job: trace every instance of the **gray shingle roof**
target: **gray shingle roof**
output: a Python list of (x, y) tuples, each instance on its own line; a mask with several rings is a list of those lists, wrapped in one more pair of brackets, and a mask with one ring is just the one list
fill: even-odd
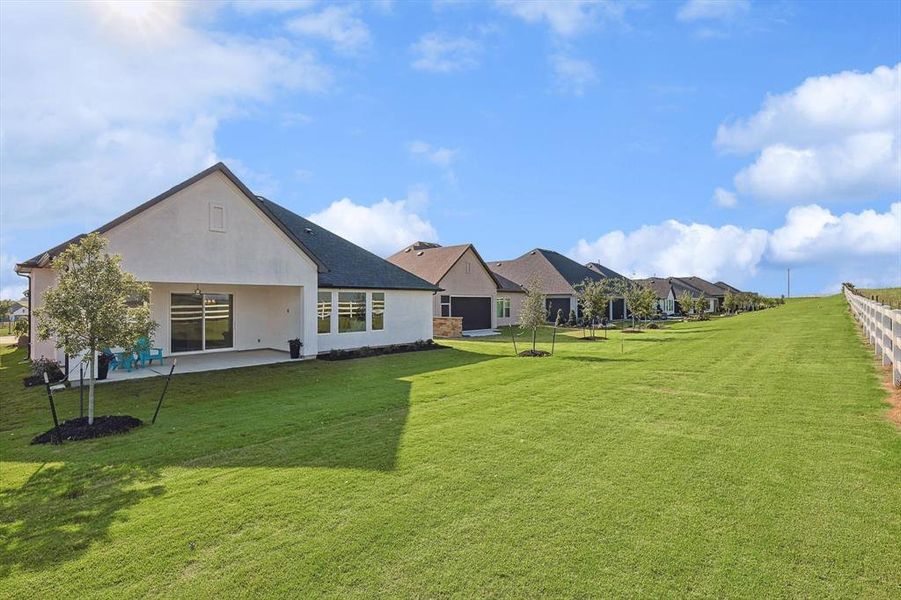
[(691, 276), (689, 277), (672, 277), (671, 280), (676, 280), (682, 283), (698, 290), (708, 297), (722, 297), (725, 295), (725, 291), (716, 285), (702, 278), (695, 276)]
[(419, 277), (436, 285), (440, 285), (440, 281), (468, 250), (472, 250), (478, 261), (499, 286), (500, 285), (494, 273), (490, 271), (472, 244), (465, 244), (450, 246), (442, 246), (433, 243), (417, 242), (387, 258), (387, 261)]
[[(670, 290), (672, 289), (672, 285), (668, 279), (657, 278), (638, 279), (634, 280), (635, 283), (641, 285), (645, 285), (649, 287), (654, 291), (657, 298), (662, 300), (668, 298)], [(674, 295), (679, 295), (675, 292), (674, 290)]]
[(601, 275), (606, 278), (628, 280), (628, 278), (609, 268), (597, 262), (588, 262), (585, 266), (589, 269)]
[(499, 261), (489, 261), (488, 265), (491, 270), (505, 278), (521, 286), (533, 275), (539, 277), (543, 284), (543, 294), (575, 294), (574, 286), (578, 285), (587, 279), (594, 280), (600, 280), (605, 279), (602, 275), (555, 251), (537, 248), (513, 260)]

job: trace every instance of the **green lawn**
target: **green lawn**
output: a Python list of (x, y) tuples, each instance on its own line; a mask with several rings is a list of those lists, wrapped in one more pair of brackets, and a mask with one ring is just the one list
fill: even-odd
[(863, 289), (857, 290), (862, 294), (868, 298), (875, 296), (877, 296), (881, 302), (892, 305), (890, 306), (901, 308), (901, 287), (896, 287), (894, 288), (868, 289)]
[[(31, 436), (47, 428), (50, 416), (42, 390), (22, 390), (20, 353), (3, 355), (0, 416), (0, 597), (338, 597), (371, 596), (438, 597), (773, 596), (898, 598), (901, 593), (901, 430), (886, 420), (885, 392), (870, 352), (862, 344), (842, 300), (837, 297), (794, 300), (777, 309), (635, 334), (610, 333), (609, 341), (587, 342), (564, 336), (552, 358), (514, 358), (507, 339), (451, 342), (453, 349), (339, 362), (311, 362), (175, 377), (158, 422), (127, 435), (55, 447), (27, 445)], [(158, 379), (98, 386), (98, 414), (125, 413), (149, 420), (163, 381)], [(77, 391), (58, 394), (64, 416), (77, 412)]]

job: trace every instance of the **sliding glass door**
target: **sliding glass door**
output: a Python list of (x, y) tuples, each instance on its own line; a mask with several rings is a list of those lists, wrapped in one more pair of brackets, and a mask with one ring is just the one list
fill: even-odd
[(229, 348), (233, 347), (233, 327), (234, 323), (233, 306), (233, 294), (172, 294), (170, 315), (171, 333), (171, 353)]

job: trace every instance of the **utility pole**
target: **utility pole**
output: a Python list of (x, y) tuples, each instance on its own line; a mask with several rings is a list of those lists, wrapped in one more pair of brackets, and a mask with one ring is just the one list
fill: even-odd
[(791, 298), (791, 283), (790, 272), (790, 268), (787, 268), (787, 298)]

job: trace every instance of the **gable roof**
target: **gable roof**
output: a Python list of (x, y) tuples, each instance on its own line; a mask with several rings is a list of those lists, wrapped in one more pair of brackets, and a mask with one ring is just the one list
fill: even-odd
[(628, 278), (609, 268), (597, 262), (588, 262), (585, 266), (589, 269), (597, 273), (605, 278), (629, 280)]
[(318, 256), (329, 269), (319, 273), (319, 287), (350, 288), (406, 289), (438, 291), (440, 288), (331, 232), (272, 201), (259, 196), (259, 199), (273, 215), (280, 222)]
[(696, 276), (691, 276), (689, 277), (675, 277), (671, 278), (698, 290), (708, 297), (721, 297), (725, 295), (725, 291), (716, 285), (706, 280)]
[(565, 294), (570, 295), (575, 293), (574, 286), (582, 283), (585, 279), (598, 280), (604, 279), (601, 275), (571, 259), (551, 250), (536, 248), (513, 260), (501, 261), (489, 261), (489, 268), (503, 277), (521, 286), (533, 275), (540, 278), (543, 284), (543, 294)]
[(734, 294), (739, 294), (743, 293), (742, 291), (729, 284), (722, 281), (719, 281), (714, 284), (726, 292), (730, 292)]
[(669, 279), (653, 278), (638, 279), (634, 280), (635, 283), (641, 285), (645, 285), (654, 291), (657, 298), (662, 300), (668, 298), (671, 290), (675, 296), (677, 295)]
[(387, 258), (387, 261), (431, 283), (437, 285), (466, 253), (471, 250), (481, 265), (498, 287), (500, 287), (500, 283), (471, 243), (451, 246), (442, 246), (432, 243), (416, 242)]
[[(253, 193), (223, 163), (219, 162), (98, 228), (94, 232), (103, 234), (199, 181), (217, 172), (222, 174), (305, 254), (317, 265), (320, 287), (330, 287), (404, 289), (417, 289), (437, 291), (437, 287), (389, 263), (383, 259), (320, 227), (279, 205)], [(71, 244), (79, 241), (87, 234), (81, 234), (15, 266), (17, 272), (45, 266), (56, 256)]]
[(492, 275), (498, 283), (498, 292), (515, 292), (524, 293), (525, 291), (522, 286), (505, 277), (494, 271), (491, 271)]

